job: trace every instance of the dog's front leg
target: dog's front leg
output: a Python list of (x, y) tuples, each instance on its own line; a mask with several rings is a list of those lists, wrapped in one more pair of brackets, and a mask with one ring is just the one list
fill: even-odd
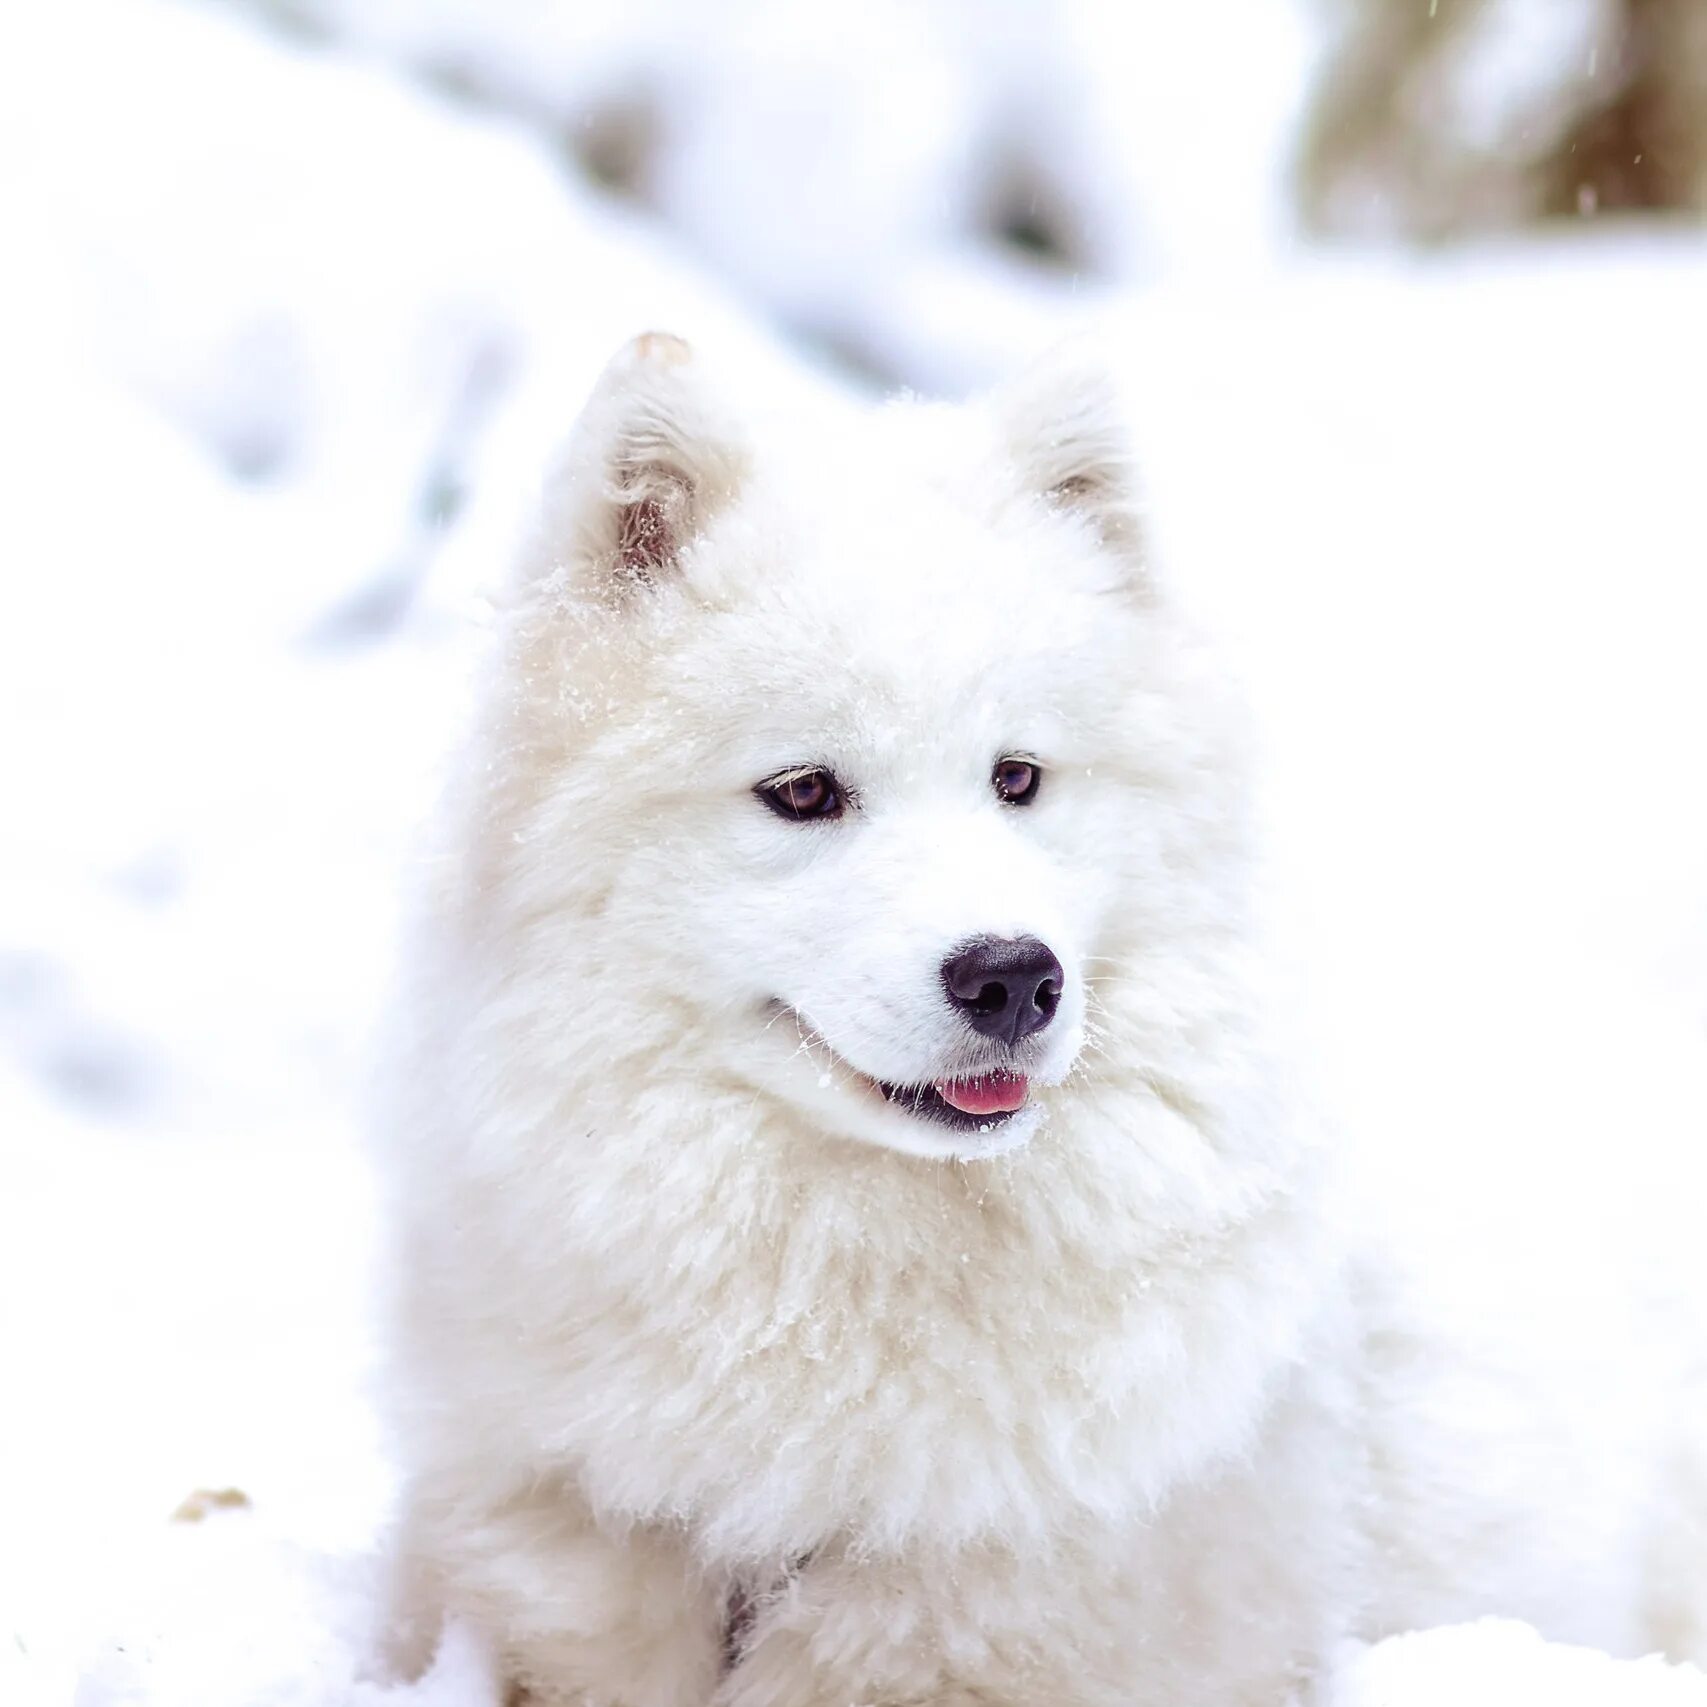
[(397, 1580), (405, 1586), (396, 1612), (399, 1629), (449, 1616), (468, 1620), (489, 1639), (516, 1700), (530, 1707), (704, 1707), (715, 1691), (724, 1656), (725, 1591), (696, 1569), (681, 1537), (663, 1528), (639, 1526), (617, 1531), (603, 1527), (571, 1496), (539, 1494), (512, 1502), (474, 1522), (462, 1511), (455, 1522), (409, 1523)]

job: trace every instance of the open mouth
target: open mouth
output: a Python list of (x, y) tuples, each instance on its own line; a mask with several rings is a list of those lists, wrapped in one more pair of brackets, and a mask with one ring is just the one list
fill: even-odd
[[(833, 1064), (867, 1090), (877, 1094), (898, 1110), (954, 1131), (972, 1133), (991, 1132), (1010, 1121), (1027, 1107), (1030, 1086), (1027, 1074), (1007, 1069), (955, 1075), (927, 1082), (904, 1084), (879, 1080), (860, 1071), (836, 1052), (800, 1011), (778, 1001), (771, 1004), (775, 1015), (789, 1017), (798, 1029), (802, 1046), (812, 1051), (822, 1066)], [(833, 1082), (828, 1073), (818, 1081), (825, 1088)]]
[(878, 1087), (889, 1101), (915, 1115), (963, 1131), (986, 1131), (1004, 1123), (1026, 1106), (1029, 1080), (1023, 1075), (1009, 1072), (994, 1072), (973, 1077), (942, 1080), (923, 1085), (903, 1086), (878, 1082)]

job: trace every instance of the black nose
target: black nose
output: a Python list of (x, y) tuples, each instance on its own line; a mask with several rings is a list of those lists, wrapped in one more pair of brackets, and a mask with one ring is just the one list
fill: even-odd
[(972, 940), (948, 958), (942, 968), (942, 980), (951, 1000), (978, 1033), (1014, 1044), (1048, 1025), (1056, 1012), (1064, 985), (1064, 970), (1051, 950), (1037, 938), (1003, 939), (989, 937)]

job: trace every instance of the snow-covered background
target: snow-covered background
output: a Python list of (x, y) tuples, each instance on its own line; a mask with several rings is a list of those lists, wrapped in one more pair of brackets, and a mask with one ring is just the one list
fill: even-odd
[[(662, 325), (717, 347), (768, 387), (964, 391), (1093, 315), (1130, 380), (1149, 452), (1158, 548), (1225, 610), (1271, 734), (1280, 839), (1317, 925), (1322, 1006), (1344, 1028), (1347, 1106), (1383, 1112), (1423, 1056), (1457, 1062), (1459, 1087), (1417, 1081), (1392, 1147), (1426, 1189), (1443, 1132), (1520, 1181), (1547, 1155), (1539, 1218), (1598, 1243), (1621, 1225), (1614, 1173), (1639, 1219), (1699, 1200), (1707, 1125), (1706, 503), (1707, 245), (1693, 234), (1611, 226), (1440, 257), (1313, 254), (1291, 238), (1286, 164), (1320, 42), (1305, 0), (790, 3), (786, 0), (34, 0), (8, 17), (0, 61), (0, 551), (0, 1478), (0, 1704), (321, 1707), (391, 1699), (353, 1673), (389, 1480), (369, 1408), (371, 1193), (360, 1150), (367, 1036), (382, 999), (401, 874), (496, 578), (544, 461), (604, 358), (634, 331)], [(1349, 1659), (1340, 1702), (1707, 1701), (1702, 1679), (1541, 1650), (1498, 1625)], [(450, 1652), (413, 1699), (469, 1707), (489, 1699), (476, 1654)], [(256, 1509), (167, 1525), (189, 1490), (230, 1486)], [(1477, 1079), (1482, 1124), (1460, 1130), (1463, 1075)]]

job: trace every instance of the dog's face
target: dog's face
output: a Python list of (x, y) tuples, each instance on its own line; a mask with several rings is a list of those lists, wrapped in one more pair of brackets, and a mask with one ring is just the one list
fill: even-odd
[(574, 929), (596, 939), (598, 974), (667, 1015), (687, 1067), (795, 1106), (824, 1131), (926, 1156), (987, 1157), (1024, 1141), (1087, 1047), (1099, 979), (1112, 974), (1144, 868), (1166, 865), (1171, 810), (1145, 747), (1169, 712), (1142, 679), (1159, 618), (1138, 560), (1123, 461), (1100, 399), (1072, 372), (1042, 377), (982, 414), (901, 407), (766, 453), (722, 413), (682, 345), (653, 338), (619, 357), (583, 419), (552, 541), (571, 644), (522, 666), (560, 681), (563, 753), (540, 774), (546, 810), (525, 836), (599, 868), (598, 897)]

